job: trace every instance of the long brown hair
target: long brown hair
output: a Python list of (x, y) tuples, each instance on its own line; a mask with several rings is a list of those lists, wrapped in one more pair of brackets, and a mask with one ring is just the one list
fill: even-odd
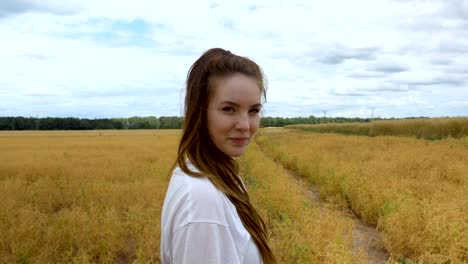
[[(265, 263), (277, 263), (267, 243), (267, 234), (266, 225), (251, 203), (247, 192), (239, 176), (239, 166), (237, 162), (216, 147), (209, 134), (207, 123), (207, 111), (209, 100), (213, 93), (213, 77), (225, 77), (236, 73), (240, 73), (255, 79), (264, 99), (266, 98), (265, 78), (260, 67), (250, 59), (233, 54), (229, 51), (218, 48), (214, 48), (205, 52), (191, 67), (187, 75), (184, 115), (182, 138), (179, 145), (178, 154), (174, 167), (178, 165), (187, 174), (196, 177), (207, 177), (219, 190), (223, 192), (234, 205), (243, 224), (255, 242)], [(200, 172), (191, 171), (187, 166), (186, 159), (190, 161)]]

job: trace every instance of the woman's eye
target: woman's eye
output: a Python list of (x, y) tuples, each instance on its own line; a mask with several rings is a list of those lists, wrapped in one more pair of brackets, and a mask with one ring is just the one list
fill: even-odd
[(260, 109), (255, 108), (253, 109), (252, 109), (248, 112), (253, 113), (259, 113), (260, 111)]
[(227, 112), (234, 112), (234, 108), (230, 107), (225, 107), (221, 109), (224, 111)]

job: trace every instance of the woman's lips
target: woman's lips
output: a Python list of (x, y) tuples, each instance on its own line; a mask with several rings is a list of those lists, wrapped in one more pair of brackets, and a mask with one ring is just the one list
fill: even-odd
[(233, 138), (229, 138), (234, 145), (238, 146), (242, 146), (244, 145), (248, 142), (248, 138), (246, 137), (231, 137)]

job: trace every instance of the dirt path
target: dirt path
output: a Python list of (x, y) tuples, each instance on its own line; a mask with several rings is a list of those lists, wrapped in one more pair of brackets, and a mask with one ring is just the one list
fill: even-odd
[(362, 248), (368, 255), (369, 263), (375, 264), (382, 263), (387, 263), (389, 255), (383, 247), (382, 239), (379, 233), (374, 228), (363, 223), (354, 216), (355, 224), (355, 228), (353, 231), (353, 239), (354, 249), (356, 253)]
[[(352, 233), (353, 237), (353, 242), (355, 254), (359, 252), (359, 250), (364, 250), (368, 255), (368, 263), (375, 264), (386, 263), (389, 258), (389, 255), (383, 247), (382, 239), (380, 235), (376, 229), (366, 224), (361, 221), (353, 214), (343, 214), (350, 218), (355, 222), (355, 227)], [(312, 201), (316, 203), (320, 206), (323, 206), (327, 203), (320, 199), (320, 195), (316, 187), (309, 187), (305, 180), (303, 178), (289, 170), (283, 167), (287, 171), (289, 175), (295, 179), (305, 195)]]

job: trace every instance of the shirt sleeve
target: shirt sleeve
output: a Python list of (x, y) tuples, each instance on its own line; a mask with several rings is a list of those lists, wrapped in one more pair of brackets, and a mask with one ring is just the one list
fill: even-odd
[(172, 259), (174, 264), (183, 264), (187, 263), (196, 264), (232, 264), (236, 264), (240, 263), (239, 257), (236, 248), (235, 244), (227, 226), (215, 223), (199, 222), (188, 224), (175, 231), (172, 248)]

